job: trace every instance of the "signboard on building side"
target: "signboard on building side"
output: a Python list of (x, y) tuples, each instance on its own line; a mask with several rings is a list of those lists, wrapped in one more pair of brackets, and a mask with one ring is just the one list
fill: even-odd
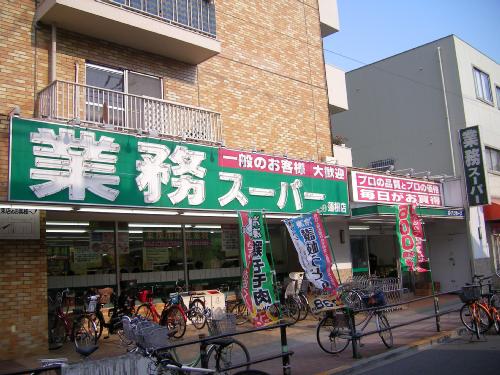
[(13, 118), (11, 125), (9, 199), (13, 201), (34, 202), (40, 203), (45, 202), (85, 205), (168, 208), (177, 209), (238, 210), (264, 209), (268, 212), (303, 213), (319, 210), (324, 214), (346, 216), (350, 214), (346, 168), (255, 153), (244, 152), (162, 139), (138, 137), (128, 134), (79, 128), (40, 121)]
[(0, 239), (40, 239), (40, 215), (39, 210), (19, 209), (2, 208), (0, 211)]
[(351, 171), (352, 195), (352, 200), (356, 202), (394, 204), (415, 204), (419, 206), (435, 207), (439, 207), (443, 206), (442, 191), (441, 184), (435, 182), (377, 174), (355, 171)]
[(469, 206), (477, 206), (486, 205), (490, 203), (487, 187), (485, 168), (480, 137), (480, 132), (478, 126), (463, 128), (459, 130), (460, 141), (462, 153), (462, 157), (464, 169), (464, 177), (466, 182), (467, 196)]

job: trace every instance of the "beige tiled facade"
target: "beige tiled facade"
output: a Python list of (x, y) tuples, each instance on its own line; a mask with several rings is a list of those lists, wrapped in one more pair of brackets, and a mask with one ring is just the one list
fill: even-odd
[[(225, 146), (240, 149), (257, 149), (270, 154), (286, 154), (295, 158), (322, 160), (331, 154), (331, 137), (329, 124), (328, 103), (317, 0), (282, 0), (272, 1), (218, 0), (216, 4), (217, 38), (221, 43), (222, 53), (195, 66), (59, 29), (57, 35), (56, 75), (58, 80), (74, 82), (78, 71), (78, 82), (85, 85), (85, 63), (89, 62), (146, 73), (163, 78), (164, 99), (221, 113)], [(22, 117), (29, 118), (34, 116), (36, 105), (36, 94), (49, 84), (51, 26), (34, 22), (36, 0), (0, 0), (1, 9), (0, 24), (0, 201), (8, 201), (8, 158), (9, 126), (8, 115), (14, 106), (19, 106)], [(47, 334), (45, 329), (47, 322), (47, 286), (45, 241), (1, 241), (0, 250), (9, 263), (0, 268), (0, 285), (5, 299), (12, 302), (0, 306), (0, 359), (13, 358), (17, 355), (34, 353), (47, 347)]]

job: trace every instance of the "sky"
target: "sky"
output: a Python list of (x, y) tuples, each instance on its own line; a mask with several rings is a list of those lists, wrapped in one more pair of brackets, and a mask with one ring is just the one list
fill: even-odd
[(449, 35), (454, 34), (500, 64), (500, 0), (337, 0), (339, 13), (340, 31), (331, 35), (324, 39), (325, 58), (327, 63), (338, 67), (345, 71), (349, 71)]

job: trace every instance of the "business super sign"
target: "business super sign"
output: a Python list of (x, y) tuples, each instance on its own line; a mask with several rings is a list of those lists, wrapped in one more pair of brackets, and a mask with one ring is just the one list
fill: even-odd
[(13, 118), (11, 126), (9, 198), (14, 201), (47, 202), (119, 206), (191, 209), (245, 210), (262, 209), (272, 212), (302, 213), (320, 209), (324, 214), (339, 215), (350, 215), (349, 206), (346, 168), (342, 167), (199, 145), (149, 138), (138, 138), (132, 135), (84, 129), (32, 120)]

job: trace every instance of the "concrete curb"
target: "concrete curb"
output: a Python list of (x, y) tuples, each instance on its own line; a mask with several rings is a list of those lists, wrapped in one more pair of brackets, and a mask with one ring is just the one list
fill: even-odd
[(391, 359), (395, 359), (399, 357), (426, 349), (434, 345), (438, 345), (467, 334), (467, 329), (463, 327), (456, 328), (458, 329), (442, 332), (432, 336), (417, 340), (411, 343), (385, 352), (369, 357), (358, 360), (352, 364), (340, 366), (332, 369), (317, 373), (314, 375), (343, 375), (352, 374), (356, 371), (362, 368), (368, 369), (370, 365), (380, 361), (386, 361)]

